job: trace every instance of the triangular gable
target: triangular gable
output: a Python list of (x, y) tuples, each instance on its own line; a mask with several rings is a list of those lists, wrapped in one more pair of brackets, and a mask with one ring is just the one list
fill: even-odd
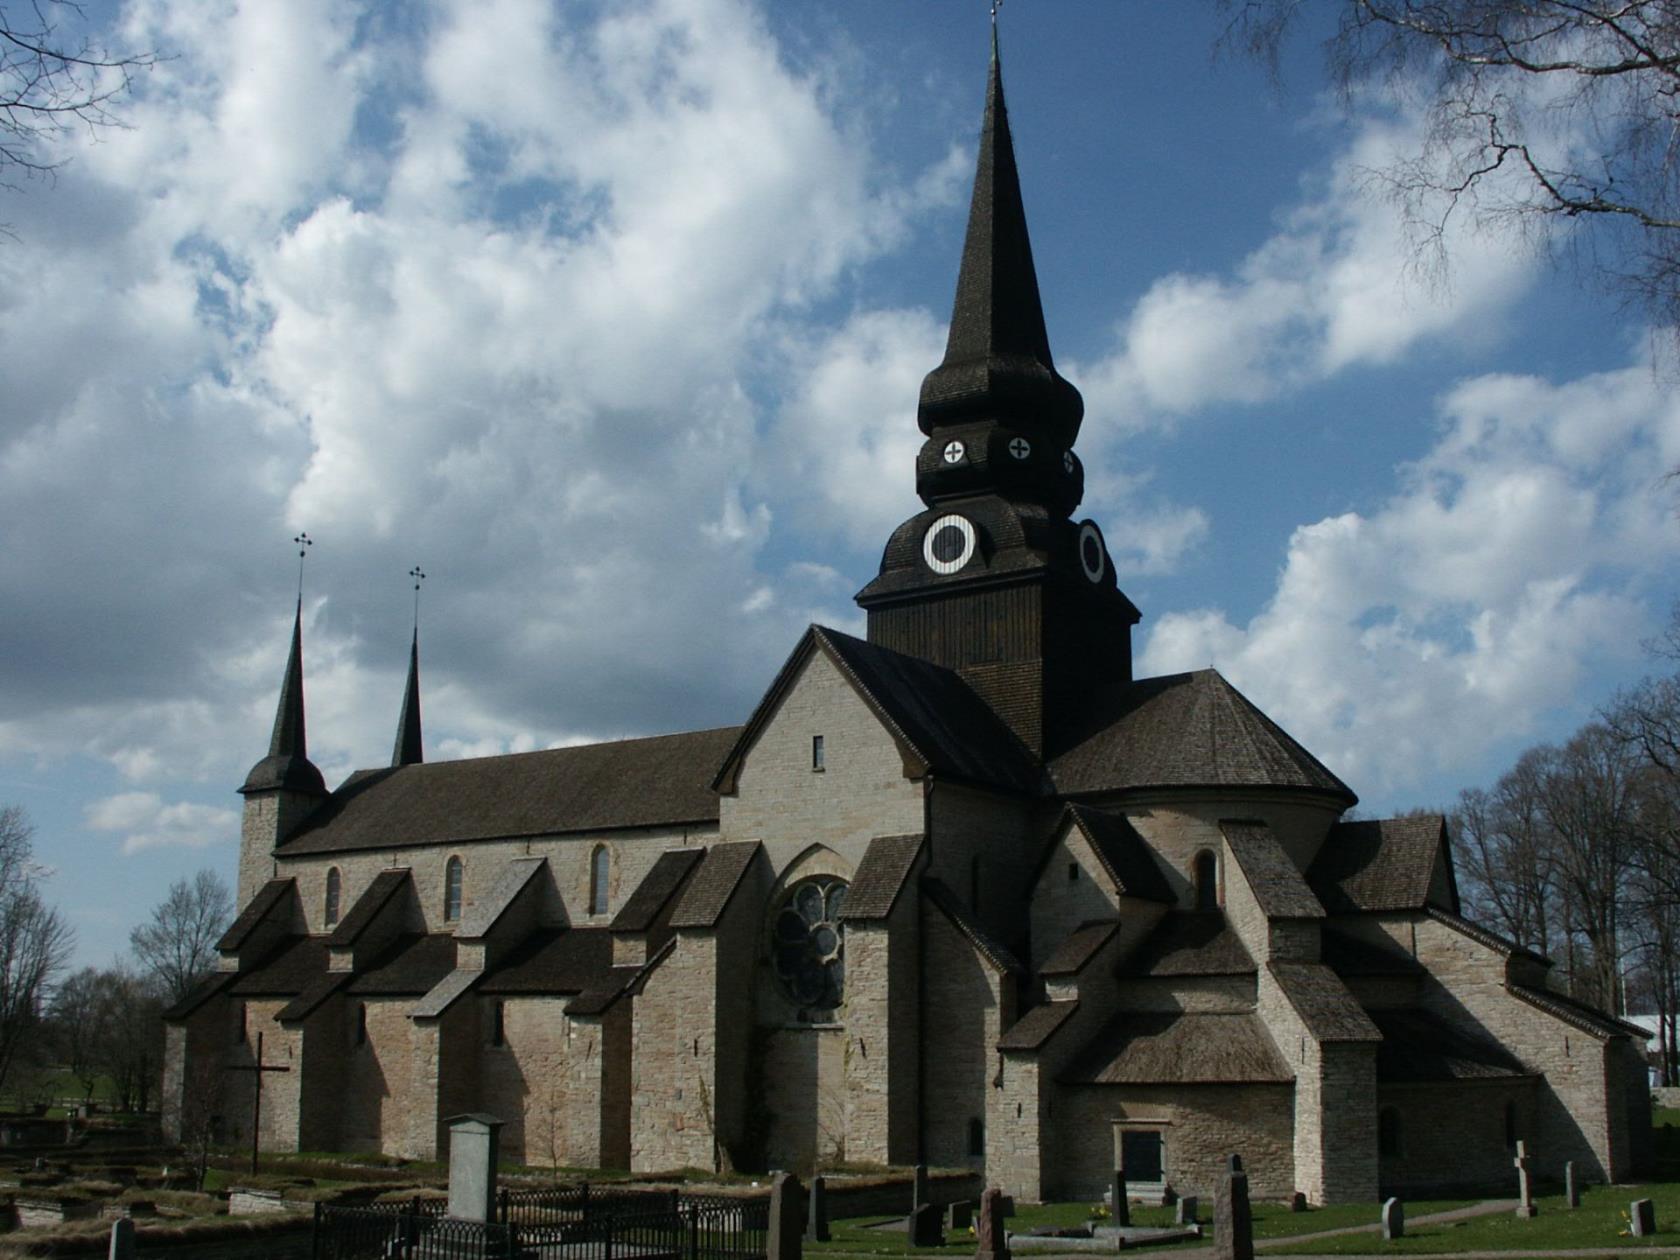
[(1330, 914), (1419, 911), (1431, 906), (1457, 916), (1461, 908), (1444, 817), (1433, 814), (1384, 819), (1341, 822), (1332, 827), (1307, 873), (1307, 881)]
[(814, 655), (821, 653), (842, 676), (894, 740), (902, 757), (905, 778), (920, 779), (932, 770), (944, 778), (1022, 794), (1036, 794), (1044, 786), (1044, 778), (1026, 748), (987, 704), (953, 671), (814, 624), (799, 641), (744, 727), (711, 785), (721, 794), (734, 794), (743, 762)]
[(1072, 832), (1077, 832), (1087, 843), (1119, 895), (1171, 905), (1177, 900), (1150, 852), (1148, 843), (1124, 814), (1069, 802), (1040, 856), (1029, 884), (1035, 886), (1058, 845)]

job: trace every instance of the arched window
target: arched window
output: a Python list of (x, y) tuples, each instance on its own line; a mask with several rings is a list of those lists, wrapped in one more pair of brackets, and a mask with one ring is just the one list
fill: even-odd
[(842, 880), (824, 875), (800, 880), (788, 892), (772, 915), (770, 927), (770, 955), (772, 968), (788, 999), (800, 1010), (801, 1018), (826, 1019), (844, 1000), (843, 926), (841, 919), (847, 884)]
[(459, 920), (461, 914), (463, 881), (464, 870), (462, 860), (458, 857), (450, 857), (446, 865), (444, 899), (444, 918), (447, 923)]
[(1195, 891), (1195, 908), (1199, 911), (1210, 911), (1218, 908), (1217, 859), (1211, 851), (1204, 850), (1196, 855), (1193, 866)]
[(1386, 1107), (1379, 1112), (1378, 1123), (1378, 1137), (1379, 1157), (1398, 1157), (1401, 1153), (1401, 1119), (1398, 1110), (1393, 1107)]
[(323, 918), (324, 925), (329, 928), (333, 927), (338, 923), (340, 916), (341, 886), (341, 875), (338, 867), (332, 867), (327, 872), (326, 879)]
[(603, 914), (608, 910), (609, 896), (610, 852), (604, 844), (595, 848), (591, 856), (589, 910), (590, 914)]

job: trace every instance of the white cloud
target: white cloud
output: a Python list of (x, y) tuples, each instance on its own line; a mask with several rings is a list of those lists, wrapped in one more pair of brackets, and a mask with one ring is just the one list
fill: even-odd
[(1471, 761), (1499, 740), (1533, 731), (1548, 712), (1575, 702), (1581, 678), (1594, 662), (1635, 655), (1649, 616), (1641, 592), (1671, 567), (1680, 549), (1672, 527), (1672, 498), (1655, 475), (1680, 457), (1680, 407), (1648, 364), (1554, 385), (1531, 377), (1485, 376), (1466, 381), (1440, 401), (1440, 439), (1424, 458), (1401, 470), (1398, 491), (1368, 514), (1348, 512), (1294, 530), (1273, 597), (1246, 625), (1236, 625), (1218, 608), (1168, 614), (1158, 621), (1141, 656), (1145, 671), (1166, 672), (1215, 665), (1349, 781), (1382, 790)]
[(237, 811), (187, 802), (165, 803), (158, 794), (150, 792), (131, 792), (103, 798), (85, 807), (86, 824), (94, 830), (123, 833), (121, 852), (126, 856), (152, 849), (170, 847), (200, 849), (234, 840), (238, 837), (239, 817)]

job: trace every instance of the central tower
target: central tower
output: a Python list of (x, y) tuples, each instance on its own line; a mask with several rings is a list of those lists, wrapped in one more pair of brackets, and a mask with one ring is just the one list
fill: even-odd
[(1071, 519), (1083, 496), (1083, 469), (1073, 449), (1083, 415), (1082, 396), (1055, 369), (1046, 332), (1002, 87), (995, 27), (987, 96), (969, 219), (945, 357), (923, 382), (917, 420), (926, 438), (917, 459), (917, 491), (927, 508), (897, 528), (886, 546), (879, 574), (855, 597), (868, 614), (869, 641), (954, 669), (1002, 716), (1036, 755), (1053, 755), (1065, 735), (1078, 726), (1092, 696), (1131, 679), (1130, 632), (1140, 613), (1118, 588), (1106, 544), (1095, 522)]

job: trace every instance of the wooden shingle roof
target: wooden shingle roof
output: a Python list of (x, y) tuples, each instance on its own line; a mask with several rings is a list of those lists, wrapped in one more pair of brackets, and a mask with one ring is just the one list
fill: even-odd
[(1294, 1079), (1260, 1020), (1251, 1012), (1220, 1013), (1175, 1011), (1123, 1013), (1111, 1021), (1079, 1052), (1059, 1078), (1065, 1084), (1223, 1084), (1290, 1083)]
[(1377, 1080), (1386, 1083), (1403, 1083), (1520, 1077), (1530, 1075), (1529, 1070), (1496, 1040), (1463, 1032), (1433, 1013), (1419, 1008), (1370, 1011), (1370, 1017), (1384, 1038), (1377, 1054)]
[(1031, 1051), (1039, 1049), (1074, 1015), (1080, 1005), (1077, 1000), (1046, 1002), (1032, 1008), (1019, 1018), (998, 1040), (997, 1049), (1001, 1051)]
[(1055, 948), (1040, 967), (1040, 975), (1047, 978), (1075, 975), (1111, 940), (1120, 927), (1119, 920), (1087, 922), (1078, 927)]
[(269, 880), (258, 890), (218, 941), (218, 951), (237, 951), (255, 929), (259, 926), (286, 896), (295, 890), (296, 880), (289, 877)]
[(842, 915), (845, 922), (881, 920), (889, 916), (909, 878), (923, 843), (920, 833), (872, 838), (858, 867), (855, 876), (846, 893)]
[(666, 905), (679, 890), (696, 865), (704, 859), (706, 851), (699, 846), (663, 852), (610, 923), (611, 930), (622, 932), (644, 932), (651, 928)]
[(454, 969), (456, 937), (448, 933), (400, 935), (364, 969), (356, 974), (349, 984), (348, 991), (353, 994), (373, 996), (423, 996)]
[(710, 928), (717, 923), (761, 848), (757, 841), (738, 841), (711, 845), (698, 869), (691, 876), (669, 922), (672, 928)]
[(1328, 967), (1320, 963), (1289, 963), (1272, 961), (1266, 966), (1290, 1004), (1312, 1035), (1319, 1041), (1336, 1043), (1381, 1041), (1381, 1035), (1374, 1023), (1354, 998), (1343, 981)]
[(494, 967), (476, 987), (484, 995), (555, 995), (578, 994), (599, 986), (612, 966), (612, 938), (609, 928), (570, 928), (533, 932)]
[[(1176, 900), (1147, 843), (1124, 814), (1080, 804), (1068, 804), (1064, 817), (1087, 841), (1119, 893), (1124, 896), (1171, 904)], [(1053, 845), (1046, 848), (1040, 867), (1054, 849)]]
[(709, 783), (740, 730), (732, 727), (492, 757), (409, 765), (354, 774), (275, 851), (279, 857), (605, 830), (716, 823), (719, 803)]
[(374, 921), (387, 902), (410, 877), (408, 867), (383, 870), (373, 879), (349, 911), (340, 921), (327, 940), (330, 947), (350, 947)]
[(1255, 975), (1256, 963), (1220, 912), (1168, 912), (1154, 930), (1121, 966), (1120, 974), (1129, 977)]
[[(1421, 815), (1401, 818), (1339, 822), (1331, 828), (1307, 874), (1308, 883), (1331, 914), (1419, 910), (1427, 906), (1437, 862), (1447, 862), (1444, 818), (1439, 815)], [(1456, 889), (1451, 894), (1454, 904), (1443, 908), (1456, 911)]]
[(1262, 822), (1224, 821), (1219, 825), (1229, 848), (1261, 910), (1270, 919), (1322, 919), (1326, 913), (1300, 872), (1266, 824)]
[(240, 974), (228, 991), (237, 996), (278, 996), (293, 997), (303, 992), (313, 981), (326, 974), (328, 957), (324, 938), (296, 935), (285, 940), (263, 964)]
[(1073, 795), (1155, 787), (1288, 788), (1319, 792), (1352, 804), (1356, 799), (1350, 788), (1213, 669), (1135, 681), (1107, 696), (1088, 733), (1051, 761), (1050, 770), (1059, 793)]

